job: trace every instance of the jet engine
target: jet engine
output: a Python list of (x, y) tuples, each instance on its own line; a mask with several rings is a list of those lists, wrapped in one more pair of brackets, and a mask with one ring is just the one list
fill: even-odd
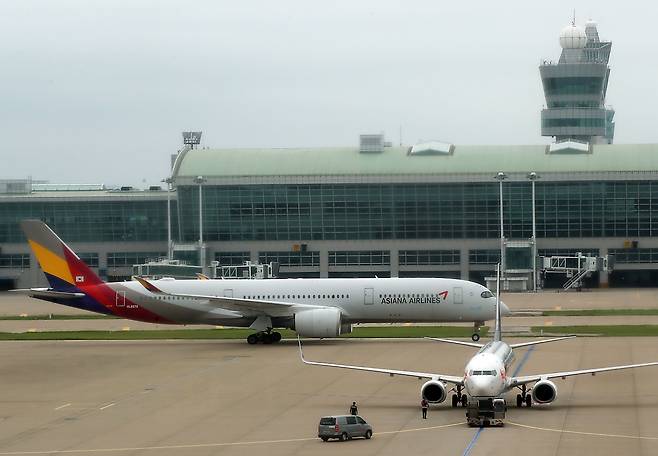
[(421, 396), (431, 403), (441, 403), (446, 399), (447, 395), (446, 388), (444, 384), (438, 381), (431, 380), (422, 385), (421, 392)]
[(299, 335), (303, 337), (313, 337), (318, 338), (335, 337), (339, 336), (343, 332), (347, 333), (351, 332), (351, 325), (347, 324), (342, 324), (341, 319), (341, 313), (339, 309), (335, 308), (327, 308), (325, 309), (315, 309), (302, 311), (295, 314), (294, 328)]
[(532, 390), (532, 398), (534, 402), (541, 404), (545, 404), (553, 402), (557, 397), (557, 389), (556, 385), (552, 382), (548, 380), (541, 380), (535, 384)]

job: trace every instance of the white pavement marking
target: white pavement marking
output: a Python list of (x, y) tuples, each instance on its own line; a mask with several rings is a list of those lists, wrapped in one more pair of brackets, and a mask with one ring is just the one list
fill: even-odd
[(72, 405), (71, 403), (67, 403), (67, 404), (62, 405), (55, 408), (54, 410), (60, 410), (64, 408), (68, 407)]
[(599, 437), (618, 438), (630, 439), (645, 440), (658, 440), (658, 437), (646, 436), (635, 436), (631, 435), (615, 434), (597, 433), (580, 431), (564, 430), (559, 429), (538, 427), (516, 423), (508, 421), (507, 424), (523, 428), (540, 431), (560, 433), (580, 435), (587, 436)]
[(104, 410), (117, 404), (115, 403), (111, 403), (106, 405), (102, 407), (101, 406), (99, 410)]
[[(4, 452), (0, 452), (0, 456), (15, 456), (30, 455), (53, 454), (67, 454), (100, 453), (156, 450), (171, 450), (236, 446), (271, 444), (288, 443), (310, 441), (314, 441), (318, 439), (317, 437), (310, 437), (308, 438), (299, 438), (275, 440), (217, 443), (193, 444), (170, 445), (164, 446), (136, 447), (114, 448), (86, 449), (50, 450), (20, 451)], [(410, 429), (379, 432), (374, 436), (396, 434), (440, 429), (464, 425), (464, 422)]]

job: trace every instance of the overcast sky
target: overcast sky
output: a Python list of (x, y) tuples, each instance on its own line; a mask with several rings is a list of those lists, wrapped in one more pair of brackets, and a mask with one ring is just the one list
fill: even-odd
[(356, 146), (359, 133), (385, 132), (387, 139), (397, 143), (411, 144), (422, 139), (437, 139), (462, 144), (539, 144), (549, 140), (540, 136), (540, 113), (544, 100), (538, 69), (541, 59), (558, 59), (560, 52), (558, 36), (576, 9), (577, 24), (592, 18), (598, 22), (600, 38), (613, 40), (607, 103), (617, 109), (615, 143), (658, 142), (655, 108), (658, 104), (658, 7), (649, 1), (524, 1), (352, 0), (175, 1), (153, 0), (6, 0), (0, 9), (0, 124), (2, 139), (0, 178), (31, 178), (62, 182), (148, 185), (168, 175), (169, 155), (181, 147), (181, 130), (203, 130), (203, 146), (216, 147)]

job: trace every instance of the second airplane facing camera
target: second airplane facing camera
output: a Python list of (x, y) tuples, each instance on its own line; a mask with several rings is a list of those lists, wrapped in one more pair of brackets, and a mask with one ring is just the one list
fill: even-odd
[[(137, 277), (136, 281), (105, 283), (42, 221), (28, 220), (21, 223), (25, 235), (51, 287), (20, 290), (35, 298), (87, 310), (145, 322), (176, 324), (205, 324), (252, 328), (255, 332), (246, 339), (250, 344), (279, 342), (281, 336), (274, 328), (293, 328), (300, 336), (321, 338), (334, 337), (350, 332), (353, 323), (438, 322), (474, 322), (473, 340), (479, 340), (478, 327), (494, 318), (496, 299), (490, 291), (477, 283), (455, 279), (432, 278), (300, 279), (237, 280), (149, 280)], [(503, 314), (510, 310), (503, 305)]]

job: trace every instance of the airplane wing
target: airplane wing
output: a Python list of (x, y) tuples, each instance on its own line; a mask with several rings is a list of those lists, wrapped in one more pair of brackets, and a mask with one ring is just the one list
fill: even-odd
[(562, 340), (571, 339), (577, 337), (576, 335), (568, 335), (570, 336), (565, 336), (548, 339), (542, 339), (544, 340), (526, 342), (514, 344), (509, 344), (509, 345), (512, 349), (517, 348), (540, 344), (553, 342)]
[(425, 339), (441, 342), (454, 344), (466, 346), (470, 347), (481, 348), (485, 345), (483, 344), (478, 344), (480, 343), (462, 341), (458, 340), (448, 339), (429, 337), (425, 337)]
[(589, 374), (594, 375), (598, 373), (614, 371), (619, 370), (636, 368), (650, 366), (658, 366), (658, 362), (651, 362), (647, 363), (613, 366), (609, 367), (588, 369), (571, 371), (558, 372), (517, 377), (513, 377), (510, 382), (510, 387), (545, 380), (556, 378), (561, 378), (563, 379), (570, 376)]
[(236, 311), (241, 313), (246, 316), (265, 315), (272, 317), (283, 317), (292, 315), (296, 312), (304, 310), (321, 309), (328, 308), (324, 306), (286, 302), (271, 301), (226, 297), (207, 295), (189, 294), (171, 293), (161, 290), (151, 282), (141, 277), (134, 277), (142, 286), (152, 293), (162, 295), (194, 299), (201, 299), (206, 300), (213, 306), (227, 310)]
[(309, 361), (304, 358), (301, 340), (298, 336), (299, 349), (300, 351), (300, 357), (303, 363), (310, 365), (356, 370), (370, 372), (387, 374), (392, 377), (396, 375), (401, 376), (414, 377), (420, 379), (425, 378), (450, 383), (457, 385), (463, 385), (463, 378), (461, 377), (445, 375), (434, 373), (430, 373), (410, 371), (360, 366), (329, 363), (313, 361)]

